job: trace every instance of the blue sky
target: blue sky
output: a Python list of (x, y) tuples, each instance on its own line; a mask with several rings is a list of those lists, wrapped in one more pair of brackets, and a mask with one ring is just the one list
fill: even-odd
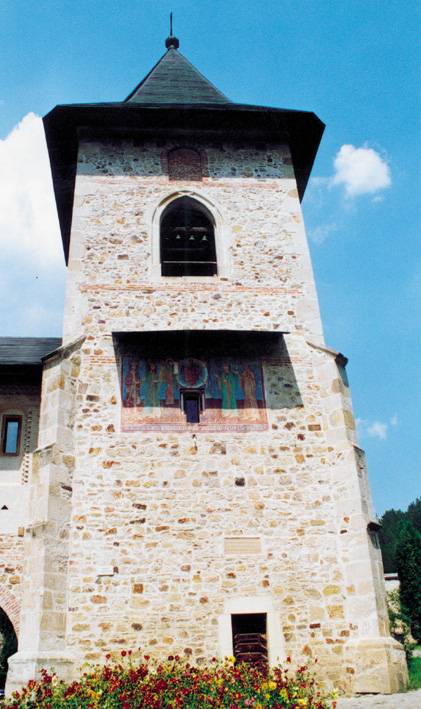
[(389, 507), (404, 507), (421, 493), (420, 420), (420, 315), (421, 309), (420, 214), (419, 125), (420, 93), (417, 81), (421, 56), (416, 44), (421, 17), (421, 4), (403, 1), (344, 0), (189, 0), (1, 0), (0, 5), (0, 258), (0, 335), (61, 335), (64, 273), (57, 222), (52, 204), (48, 168), (39, 118), (60, 103), (123, 100), (163, 53), (170, 9), (174, 11), (174, 28), (181, 41), (180, 51), (234, 101), (314, 111), (327, 125), (303, 205), (327, 342), (350, 358), (348, 369), (362, 448), (366, 449), (375, 507), (379, 514)]

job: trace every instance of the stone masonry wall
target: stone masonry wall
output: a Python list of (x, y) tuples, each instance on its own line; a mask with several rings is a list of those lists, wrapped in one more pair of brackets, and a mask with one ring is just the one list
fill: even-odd
[[(335, 384), (319, 380), (312, 372), (319, 358), (333, 362), (331, 356), (304, 345), (302, 338), (286, 337), (291, 364), (265, 363), (264, 370), (270, 429), (266, 432), (201, 434), (120, 433), (120, 393), (114, 347), (110, 337), (92, 341), (88, 336), (83, 347), (79, 385), (86, 393), (77, 418), (78, 455), (73, 478), (73, 513), (70, 543), (68, 641), (76, 656), (96, 660), (112, 649), (140, 646), (151, 654), (177, 653), (191, 656), (196, 660), (218, 654), (218, 624), (227, 600), (246, 597), (269, 597), (280, 620), (285, 653), (298, 657), (318, 656), (327, 675), (344, 687), (343, 650), (348, 639), (381, 634), (371, 576), (367, 523), (355, 485), (357, 476), (352, 445), (345, 435), (332, 446), (327, 438), (340, 430), (334, 408), (327, 403)], [(259, 538), (259, 553), (224, 554), (225, 538)], [(91, 355), (100, 344), (102, 356)], [(291, 385), (285, 398), (285, 383)]]
[(31, 453), (35, 449), (38, 430), (40, 395), (40, 385), (10, 383), (0, 385), (0, 427), (2, 423), (2, 415), (22, 415), (22, 426), (19, 456), (10, 456), (0, 455), (0, 606), (9, 617), (18, 635), (19, 631), (23, 558), (23, 543), (24, 527), (27, 519), (28, 483), (31, 467)]
[[(42, 538), (61, 584), (67, 583), (65, 598), (54, 585), (63, 656), (100, 661), (106, 652), (131, 647), (159, 656), (178, 653), (198, 661), (226, 652), (230, 645), (229, 612), (267, 612), (270, 657), (319, 658), (322, 675), (349, 691), (355, 689), (356, 657), (352, 644), (368, 639), (381, 649), (374, 670), (385, 684), (389, 679), (384, 647), (386, 628), (379, 616), (366, 527), (370, 514), (362, 494), (355, 451), (355, 429), (349, 395), (334, 354), (324, 347), (316, 295), (290, 155), (286, 146), (201, 145), (202, 165), (207, 165), (201, 180), (169, 180), (163, 155), (174, 143), (138, 145), (129, 142), (83, 143), (79, 154), (65, 312), (65, 345), (82, 336), (84, 340), (58, 370), (45, 372), (44, 392), (50, 392), (42, 414), (40, 445), (55, 447), (53, 481), (66, 481), (64, 556), (52, 535), (58, 524), (60, 487), (50, 482), (50, 521)], [(267, 431), (198, 433), (193, 424), (183, 432), (122, 432), (118, 348), (113, 333), (188, 329), (288, 332), (278, 352), (262, 360), (269, 425)], [(159, 216), (173, 196), (189, 194), (202, 201), (215, 216), (219, 276), (202, 278), (162, 278), (159, 269)], [(44, 645), (52, 650), (55, 629), (44, 606)]]
[(23, 565), (23, 542), (21, 533), (0, 535), (0, 606), (7, 615), (14, 627), (16, 634), (19, 635), (20, 620), (22, 571)]
[[(163, 172), (161, 155), (173, 144), (137, 146), (123, 142), (109, 145), (88, 142), (81, 145), (76, 183), (64, 331), (65, 341), (78, 337), (82, 331), (99, 332), (157, 329), (212, 329), (301, 330), (321, 339), (321, 328), (317, 300), (291, 159), (286, 145), (253, 150), (227, 145), (206, 146), (208, 173), (201, 181), (171, 181)], [(174, 279), (159, 276), (159, 209), (177, 194), (191, 194), (203, 200), (215, 216), (219, 271), (220, 277)]]

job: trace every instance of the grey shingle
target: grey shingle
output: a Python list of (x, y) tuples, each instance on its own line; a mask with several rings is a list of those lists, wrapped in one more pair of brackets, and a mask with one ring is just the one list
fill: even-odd
[(40, 365), (42, 357), (58, 348), (62, 342), (61, 338), (16, 337), (0, 337), (0, 366), (29, 365)]
[(192, 104), (197, 103), (216, 104), (231, 103), (229, 99), (212, 84), (179, 52), (175, 48), (171, 47), (128, 97), (126, 102), (139, 103)]

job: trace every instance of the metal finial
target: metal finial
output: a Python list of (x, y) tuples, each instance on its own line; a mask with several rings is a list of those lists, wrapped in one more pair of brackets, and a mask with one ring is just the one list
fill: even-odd
[(170, 12), (170, 34), (167, 38), (165, 42), (165, 45), (167, 49), (174, 48), (174, 49), (178, 49), (179, 45), (179, 41), (177, 37), (173, 36), (173, 14), (174, 13)]

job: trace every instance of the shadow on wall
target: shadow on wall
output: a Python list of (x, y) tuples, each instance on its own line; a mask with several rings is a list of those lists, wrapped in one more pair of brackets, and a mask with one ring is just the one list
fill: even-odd
[(3, 694), (8, 670), (8, 658), (17, 652), (18, 646), (17, 637), (13, 625), (5, 612), (0, 607), (0, 695)]
[[(159, 176), (168, 176), (169, 181), (179, 180), (199, 182), (206, 178), (252, 178), (262, 180), (286, 177), (293, 178), (294, 174), (290, 154), (284, 143), (255, 142), (254, 146), (227, 143), (215, 145), (203, 143), (199, 150), (190, 146), (188, 141), (184, 146), (181, 138), (176, 145), (163, 149), (155, 142), (145, 141), (145, 137), (129, 140), (115, 136), (110, 140), (103, 136), (100, 143), (85, 145), (78, 155), (78, 172), (87, 175), (105, 175), (109, 177), (134, 176), (144, 177)], [(220, 158), (216, 161), (215, 154)]]
[(293, 367), (284, 338), (279, 341), (279, 349), (278, 354), (268, 358), (265, 363), (265, 379), (266, 405), (269, 410), (280, 411), (284, 409), (292, 409), (304, 406)]

